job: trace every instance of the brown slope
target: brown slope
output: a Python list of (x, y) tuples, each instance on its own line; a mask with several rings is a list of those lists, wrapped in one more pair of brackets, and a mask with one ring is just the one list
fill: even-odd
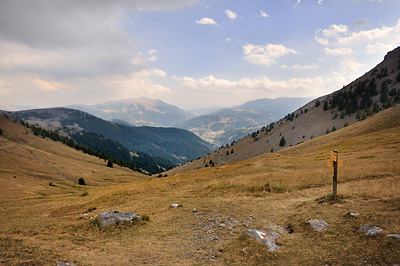
[[(106, 162), (96, 157), (87, 155), (82, 152), (73, 149), (61, 143), (35, 136), (29, 129), (27, 129), (18, 122), (8, 119), (1, 115), (0, 118), (0, 127), (3, 132), (0, 136), (0, 199), (5, 200), (10, 200), (28, 197), (44, 196), (74, 193), (80, 193), (89, 187), (95, 187), (145, 178), (145, 176), (127, 169), (121, 168), (117, 166), (111, 169), (106, 167)], [(77, 186), (79, 177), (84, 179), (88, 186)], [(52, 183), (53, 186), (48, 185)]]
[[(355, 123), (400, 101), (395, 96), (388, 96), (389, 100), (385, 103), (381, 102), (382, 83), (389, 80), (388, 91), (395, 89), (398, 95), (400, 91), (400, 83), (397, 78), (400, 74), (400, 46), (386, 55), (383, 61), (366, 74), (339, 90), (333, 93), (314, 100), (292, 113), (293, 119), (288, 116), (274, 123), (273, 127), (267, 126), (240, 140), (224, 147), (200, 159), (175, 168), (167, 172), (168, 175), (186, 172), (201, 168), (210, 165), (210, 161), (216, 165), (245, 160), (251, 158), (267, 153), (276, 152), (280, 150), (303, 142)], [(368, 108), (360, 110), (349, 115), (345, 114), (345, 110), (341, 110), (337, 107), (324, 111), (324, 105), (326, 101), (330, 105), (334, 96), (340, 93), (356, 92), (358, 84), (364, 83), (367, 88), (374, 79), (376, 84), (377, 95), (371, 97), (372, 105)], [(282, 136), (286, 139), (286, 143), (282, 148), (279, 144)], [(362, 100), (362, 95), (357, 95), (357, 100), (359, 104)], [(383, 74), (386, 68), (386, 74)]]

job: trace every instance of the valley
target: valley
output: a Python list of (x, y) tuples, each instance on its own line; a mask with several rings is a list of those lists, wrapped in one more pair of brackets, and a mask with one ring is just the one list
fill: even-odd
[[(3, 130), (1, 141), (1, 204), (3, 208), (1, 219), (1, 263), (8, 265), (34, 264), (53, 265), (58, 262), (73, 262), (77, 265), (108, 265), (116, 263), (120, 265), (180, 265), (184, 264), (237, 265), (249, 264), (292, 265), (352, 264), (391, 265), (399, 262), (400, 242), (385, 235), (399, 232), (399, 184), (400, 169), (397, 163), (400, 151), (399, 129), (400, 125), (399, 106), (383, 111), (359, 123), (272, 154), (266, 154), (247, 160), (162, 178), (153, 178), (122, 168), (106, 168), (105, 162), (76, 151), (57, 142), (25, 133), (23, 126), (1, 117), (0, 126)], [(131, 211), (150, 216), (145, 224), (101, 229), (93, 223), (97, 214), (108, 210)], [(249, 227), (280, 231), (283, 237), (278, 240), (279, 250), (273, 253), (256, 241), (246, 238), (244, 233)], [(342, 198), (336, 202), (321, 200), (332, 191), (332, 169), (325, 166), (331, 149), (338, 149), (343, 165), (339, 170), (338, 190)], [(382, 233), (373, 238), (365, 236), (357, 229), (366, 222), (383, 228)], [(305, 222), (313, 218), (324, 219), (330, 224), (325, 232), (312, 231)], [(345, 215), (352, 211), (360, 213), (361, 217), (351, 218)], [(48, 165), (62, 172), (68, 179), (52, 171)], [(84, 178), (87, 185), (77, 185), (80, 177)], [(179, 203), (183, 207), (171, 208), (171, 203)], [(39, 155), (47, 164), (35, 157), (32, 153)]]

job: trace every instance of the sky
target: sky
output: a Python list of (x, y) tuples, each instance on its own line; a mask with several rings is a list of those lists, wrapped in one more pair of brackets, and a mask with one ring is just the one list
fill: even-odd
[(400, 45), (400, 0), (180, 0), (5, 0), (0, 0), (0, 104), (45, 107), (65, 106), (75, 104), (91, 105), (116, 100), (143, 97), (158, 99), (186, 110), (216, 106), (229, 107), (260, 98), (295, 97), (319, 97), (339, 89), (371, 69), (383, 60), (384, 55)]

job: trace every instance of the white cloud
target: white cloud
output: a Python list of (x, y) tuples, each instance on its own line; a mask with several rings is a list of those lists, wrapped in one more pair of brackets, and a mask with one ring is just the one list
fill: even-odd
[(334, 48), (325, 48), (325, 54), (337, 55), (350, 54), (357, 50), (358, 51), (366, 49), (367, 53), (371, 53), (388, 51), (398, 46), (400, 39), (400, 18), (395, 26), (389, 27), (384, 26), (380, 28), (376, 28), (368, 30), (354, 31), (350, 31), (346, 25), (332, 25), (327, 29), (317, 31), (315, 38), (319, 43), (325, 46), (331, 45)]
[(341, 63), (342, 66), (340, 68), (341, 73), (346, 76), (350, 76), (353, 77), (355, 73), (358, 73), (359, 69), (364, 65), (362, 64), (350, 59), (344, 59)]
[(204, 17), (202, 19), (194, 21), (198, 24), (207, 25), (219, 25), (213, 20), (215, 19)]
[(156, 56), (150, 56), (152, 57), (148, 58), (148, 61), (153, 62), (154, 62), (158, 59), (157, 58)]
[[(329, 39), (337, 38), (341, 35), (344, 35), (348, 33), (348, 29), (347, 26), (343, 25), (334, 25), (336, 24), (332, 25), (327, 29), (321, 30), (320, 28), (317, 32), (316, 37), (315, 37), (318, 42), (323, 45), (328, 45), (329, 43)], [(318, 36), (321, 35), (322, 37)]]
[(231, 38), (226, 38), (227, 43), (228, 42), (231, 41)]
[(399, 38), (400, 24), (400, 19), (398, 23), (395, 27), (386, 27), (378, 28), (370, 30), (365, 30), (357, 32), (353, 32), (348, 36), (341, 36), (337, 38), (336, 43), (341, 46), (347, 45), (351, 45), (355, 43), (363, 42), (367, 42), (384, 39), (385, 38), (390, 36), (391, 37), (396, 37), (396, 36), (391, 36), (391, 34), (397, 34), (397, 38)]
[(270, 15), (266, 13), (262, 10), (260, 10), (260, 16), (266, 18), (270, 16)]
[(157, 51), (156, 49), (152, 49), (148, 51), (149, 56), (150, 56), (147, 60), (147, 61), (152, 62), (154, 62), (158, 59), (156, 55), (154, 55), (158, 52)]
[(344, 48), (346, 47), (341, 48), (331, 49), (326, 47), (324, 50), (325, 52), (325, 54), (330, 55), (346, 55), (350, 54), (354, 52), (353, 49), (349, 48)]
[(285, 80), (274, 81), (265, 76), (255, 79), (244, 78), (237, 81), (232, 81), (225, 79), (220, 79), (211, 75), (197, 80), (189, 77), (173, 77), (177, 80), (185, 87), (194, 89), (198, 91), (202, 91), (206, 92), (210, 91), (218, 93), (230, 93), (247, 95), (253, 93), (260, 93), (257, 95), (266, 95), (262, 93), (268, 94), (268, 97), (282, 97), (286, 95), (306, 97), (319, 95), (338, 89), (344, 84), (345, 80), (343, 75), (336, 73), (331, 73), (330, 77), (324, 77), (316, 76), (312, 78), (296, 78)]
[(228, 18), (232, 19), (232, 20), (237, 18), (237, 14), (234, 12), (230, 10), (225, 10), (225, 14), (226, 14)]
[(13, 92), (12, 87), (7, 81), (0, 78), (0, 95), (8, 95), (12, 93)]
[(243, 46), (244, 59), (254, 64), (269, 66), (275, 62), (275, 58), (277, 58), (285, 55), (291, 53), (298, 54), (294, 49), (288, 48), (282, 45), (276, 44), (267, 44), (264, 46), (260, 45), (247, 44)]
[(323, 0), (318, 0), (317, 4), (318, 3), (320, 6), (322, 4)]
[(36, 88), (41, 91), (48, 92), (53, 92), (60, 91), (60, 90), (69, 88), (71, 87), (66, 84), (60, 83), (61, 82), (52, 81), (48, 81), (42, 80), (38, 78), (34, 78), (32, 82), (35, 88)]
[(368, 44), (366, 48), (367, 48), (367, 53), (371, 54), (379, 52), (382, 53), (390, 51), (394, 47), (391, 45), (387, 45), (380, 42), (373, 44)]
[(314, 63), (310, 65), (302, 65), (296, 64), (291, 67), (291, 69), (298, 70), (305, 70), (316, 69), (317, 67), (318, 66)]

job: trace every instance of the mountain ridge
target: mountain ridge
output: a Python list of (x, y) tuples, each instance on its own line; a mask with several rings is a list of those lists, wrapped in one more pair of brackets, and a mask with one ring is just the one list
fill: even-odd
[(118, 100), (92, 105), (71, 105), (66, 108), (72, 108), (87, 112), (91, 114), (107, 120), (111, 120), (116, 119), (124, 121), (135, 126), (156, 126), (171, 127), (175, 124), (194, 117), (194, 115), (175, 106), (164, 102), (159, 99), (151, 99), (144, 97), (136, 98)]
[(153, 156), (159, 156), (167, 158), (174, 164), (182, 163), (204, 155), (211, 151), (209, 144), (205, 142), (191, 132), (182, 129), (172, 128), (142, 127), (131, 127), (109, 122), (79, 110), (64, 108), (47, 108), (43, 109), (39, 109), (15, 112), (6, 112), (12, 119), (23, 120), (31, 124), (49, 128), (67, 132), (69, 128), (80, 131), (84, 130), (95, 133), (118, 142), (134, 152), (143, 152)]

